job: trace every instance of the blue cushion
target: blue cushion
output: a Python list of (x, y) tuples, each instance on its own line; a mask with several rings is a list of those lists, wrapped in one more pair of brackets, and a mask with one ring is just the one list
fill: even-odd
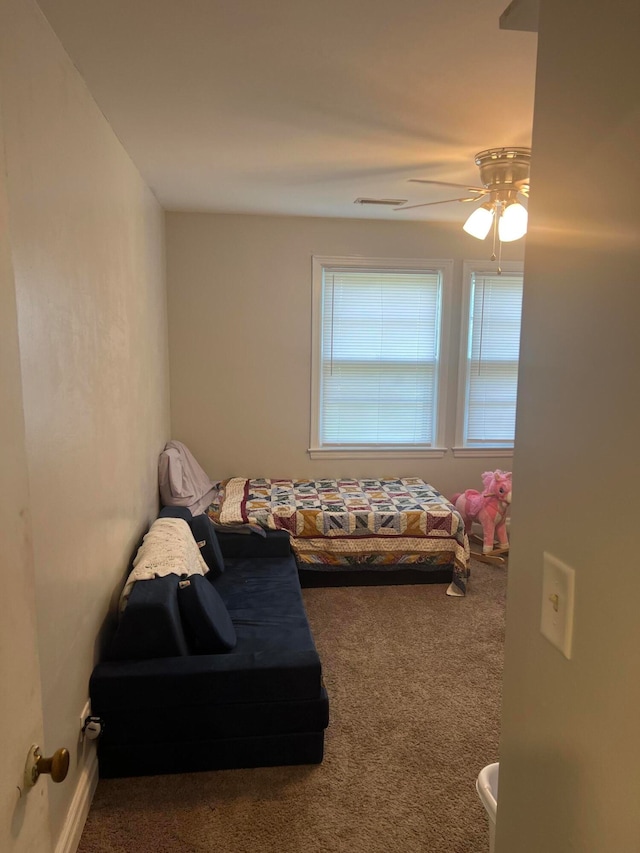
[(315, 651), (315, 646), (305, 611), (295, 560), (291, 555), (287, 558), (239, 559), (228, 558), (225, 573), (215, 583), (216, 590), (220, 595), (233, 621), (237, 639), (235, 654), (256, 653), (264, 657), (285, 649), (290, 652)]
[(214, 527), (209, 517), (205, 513), (192, 517), (188, 522), (190, 526), (194, 537), (200, 549), (201, 554), (210, 571), (207, 576), (208, 580), (213, 581), (223, 573), (224, 569), (224, 560)]
[(189, 655), (188, 644), (184, 632), (177, 599), (178, 577), (174, 574), (147, 580), (139, 580), (133, 586), (110, 650), (110, 660), (136, 660)]
[(192, 575), (188, 577), (183, 577), (178, 584), (178, 602), (183, 623), (192, 639), (196, 652), (200, 654), (212, 654), (229, 651), (235, 647), (236, 643), (235, 629), (222, 598), (209, 582), (202, 575)]
[(185, 507), (172, 506), (166, 507), (166, 506), (161, 509), (158, 518), (180, 518), (188, 522), (192, 519), (192, 514), (189, 509)]

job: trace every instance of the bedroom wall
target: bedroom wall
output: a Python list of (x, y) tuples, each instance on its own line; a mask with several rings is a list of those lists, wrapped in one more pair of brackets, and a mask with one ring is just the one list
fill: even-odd
[[(595, 853), (640, 850), (639, 770), (640, 644), (638, 546), (638, 436), (640, 432), (640, 396), (638, 392), (640, 289), (640, 167), (637, 148), (640, 137), (640, 55), (637, 48), (640, 14), (637, 0), (614, 0), (606, 4), (542, 0), (533, 144), (532, 191), (525, 278), (520, 384), (514, 475), (519, 490), (512, 517), (497, 843), (497, 853)], [(546, 549), (576, 570), (573, 658), (566, 660), (540, 633), (542, 554)]]
[(88, 682), (105, 618), (134, 548), (157, 508), (157, 456), (169, 434), (168, 360), (162, 211), (103, 116), (33, 0), (0, 0), (0, 94), (6, 155), (10, 240), (15, 283), (25, 425), (25, 444), (31, 508), (38, 639), (41, 671), (45, 748), (48, 754), (62, 745), (71, 750), (71, 770), (64, 785), (48, 785), (52, 840), (59, 841), (75, 791), (96, 779), (86, 777), (92, 752), (78, 747), (79, 718), (88, 694)]
[[(175, 213), (166, 213), (167, 267), (173, 437), (185, 442), (213, 479), (235, 476), (307, 477), (421, 475), (446, 494), (480, 485), (480, 473), (488, 468), (509, 467), (512, 459), (454, 459), (450, 450), (443, 459), (353, 460), (311, 460), (308, 455), (310, 432), (311, 309), (311, 255), (455, 259), (455, 268), (447, 408), (447, 447), (454, 445), (462, 265), (463, 260), (487, 257), (491, 247), (464, 234), (458, 225), (344, 219)], [(524, 247), (522, 241), (505, 247), (504, 259), (521, 259)]]

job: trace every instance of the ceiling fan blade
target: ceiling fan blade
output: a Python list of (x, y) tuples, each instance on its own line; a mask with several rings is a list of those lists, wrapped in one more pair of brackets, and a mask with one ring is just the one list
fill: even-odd
[(485, 195), (488, 191), (485, 187), (475, 187), (464, 184), (446, 182), (423, 179), (409, 179), (409, 182), (415, 182), (419, 183), (443, 186), (463, 188), (470, 192), (477, 192)]
[(465, 197), (432, 202), (412, 205), (407, 205), (400, 207), (394, 208), (394, 211), (401, 211), (420, 207), (429, 206), (453, 202), (470, 202), (477, 201), (479, 197), (475, 196), (473, 197)]

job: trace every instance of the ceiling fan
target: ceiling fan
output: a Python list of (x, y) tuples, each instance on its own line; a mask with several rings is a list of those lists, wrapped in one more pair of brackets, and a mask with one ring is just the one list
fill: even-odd
[(494, 238), (494, 252), (491, 260), (495, 260), (495, 247), (496, 235), (500, 243), (517, 240), (526, 234), (528, 214), (526, 208), (519, 202), (519, 195), (528, 199), (531, 149), (522, 147), (504, 147), (484, 150), (475, 155), (475, 162), (480, 171), (481, 187), (422, 179), (409, 179), (413, 182), (441, 186), (465, 188), (466, 195), (457, 198), (393, 208), (398, 211), (453, 202), (467, 203), (482, 200), (482, 204), (471, 213), (463, 227), (466, 232), (483, 241), (493, 226)]

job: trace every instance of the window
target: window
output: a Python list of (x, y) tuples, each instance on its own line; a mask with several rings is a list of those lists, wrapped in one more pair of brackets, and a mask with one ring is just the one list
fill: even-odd
[(314, 258), (313, 297), (313, 366), (311, 455), (333, 453), (338, 456), (402, 454), (406, 455), (443, 454), (444, 450), (438, 447), (441, 437), (442, 407), (438, 404), (444, 382), (441, 355), (443, 347), (443, 315), (448, 299), (451, 262), (402, 261), (328, 258)]
[(500, 455), (499, 448), (506, 449), (509, 456), (514, 442), (523, 282), (522, 263), (504, 263), (502, 273), (483, 271), (481, 263), (468, 263), (464, 265), (464, 290), (462, 339), (460, 369), (460, 389), (457, 455), (471, 454), (474, 449), (485, 455)]

